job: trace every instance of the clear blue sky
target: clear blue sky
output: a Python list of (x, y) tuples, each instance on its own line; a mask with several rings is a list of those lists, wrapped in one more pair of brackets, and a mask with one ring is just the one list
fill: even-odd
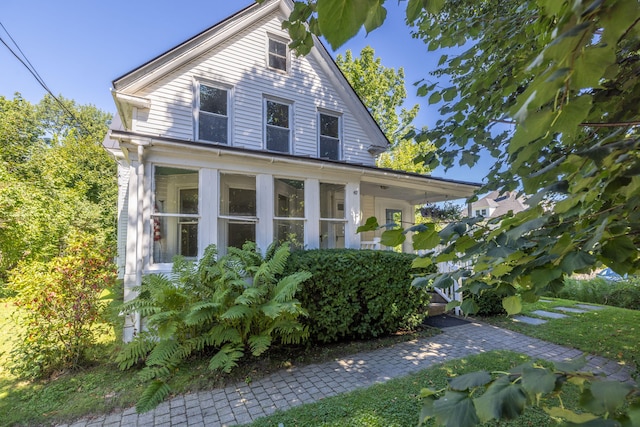
[[(0, 0), (0, 20), (52, 91), (80, 104), (92, 104), (105, 111), (115, 113), (115, 108), (110, 92), (111, 82), (115, 79), (252, 3), (252, 0), (193, 0), (186, 3), (166, 0), (116, 0), (108, 1), (76, 0)], [(363, 33), (335, 52), (334, 56), (350, 48), (356, 56), (366, 45), (372, 46), (385, 67), (404, 68), (408, 95), (407, 106), (420, 103), (420, 113), (415, 122), (415, 126), (432, 125), (440, 118), (435, 106), (429, 106), (425, 99), (416, 97), (413, 82), (430, 77), (428, 73), (436, 67), (440, 53), (428, 52), (423, 42), (411, 38), (408, 27), (403, 22), (405, 2), (388, 0), (386, 4), (389, 14), (384, 26), (367, 36)], [(4, 45), (0, 44), (0, 95), (10, 98), (17, 92), (30, 102), (36, 103), (44, 96), (45, 91)], [(439, 169), (432, 175), (462, 180), (480, 182), (490, 167), (482, 162), (471, 171), (467, 167), (450, 169), (447, 173)], [(0, 28), (0, 37), (9, 44), (8, 35)]]

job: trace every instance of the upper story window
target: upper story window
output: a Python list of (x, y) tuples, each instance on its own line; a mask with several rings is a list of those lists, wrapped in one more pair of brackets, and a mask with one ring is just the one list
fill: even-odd
[(198, 107), (198, 132), (197, 139), (222, 144), (229, 144), (229, 90), (224, 88), (207, 85), (200, 83), (199, 88), (197, 101)]
[(270, 151), (276, 151), (286, 153), (290, 153), (291, 139), (291, 105), (267, 99), (265, 102), (265, 129), (266, 149)]
[(340, 160), (341, 156), (340, 131), (340, 117), (333, 115), (323, 113), (319, 113), (319, 157), (335, 160)]
[(282, 71), (287, 72), (288, 52), (287, 44), (285, 42), (270, 37), (268, 40), (268, 66), (273, 69)]

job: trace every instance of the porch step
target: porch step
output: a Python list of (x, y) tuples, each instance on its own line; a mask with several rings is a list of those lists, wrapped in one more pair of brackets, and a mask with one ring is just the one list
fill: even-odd
[(429, 317), (438, 315), (446, 313), (446, 303), (435, 302), (431, 302), (428, 307), (428, 315)]
[(431, 303), (444, 303), (446, 304), (447, 302), (439, 293), (435, 292), (430, 292), (431, 300), (430, 298)]

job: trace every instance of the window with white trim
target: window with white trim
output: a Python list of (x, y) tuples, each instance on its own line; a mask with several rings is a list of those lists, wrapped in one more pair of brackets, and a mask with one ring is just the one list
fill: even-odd
[(256, 215), (256, 180), (255, 176), (225, 173), (221, 173), (220, 179), (219, 241), (218, 245), (222, 253), (229, 247), (236, 247), (240, 248), (248, 241), (256, 242), (256, 226), (258, 219)]
[(229, 89), (198, 83), (197, 106), (198, 111), (197, 118), (198, 140), (207, 141), (222, 144), (229, 144)]
[(268, 64), (269, 68), (281, 71), (287, 72), (288, 54), (288, 50), (287, 43), (273, 38), (269, 37), (268, 42)]
[(278, 242), (289, 242), (294, 249), (302, 249), (304, 246), (304, 224), (305, 220), (304, 203), (304, 181), (280, 178), (274, 178), (274, 239)]
[(155, 166), (154, 170), (153, 191), (153, 211), (151, 217), (152, 250), (151, 257), (151, 263), (170, 263), (176, 255), (195, 259), (198, 255), (199, 192), (198, 184), (199, 180), (198, 171), (194, 170), (161, 166)]
[(265, 145), (267, 150), (287, 153), (291, 153), (291, 105), (289, 104), (269, 99), (265, 99)]
[(341, 248), (345, 248), (345, 226), (346, 222), (345, 211), (345, 186), (340, 184), (324, 183), (320, 182), (320, 248), (326, 249)]
[(340, 120), (339, 116), (323, 113), (319, 113), (319, 157), (335, 160), (340, 160), (341, 156)]

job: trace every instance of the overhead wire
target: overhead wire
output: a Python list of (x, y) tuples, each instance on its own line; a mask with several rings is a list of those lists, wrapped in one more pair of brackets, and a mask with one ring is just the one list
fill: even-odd
[[(88, 134), (91, 133), (81, 120), (53, 93), (27, 57), (18, 44), (0, 20), (0, 26), (8, 36), (11, 41), (20, 54), (19, 56), (10, 45), (0, 36), (0, 41), (29, 72), (43, 88), (77, 124), (83, 130)], [(115, 157), (104, 145), (100, 144), (109, 154)]]

